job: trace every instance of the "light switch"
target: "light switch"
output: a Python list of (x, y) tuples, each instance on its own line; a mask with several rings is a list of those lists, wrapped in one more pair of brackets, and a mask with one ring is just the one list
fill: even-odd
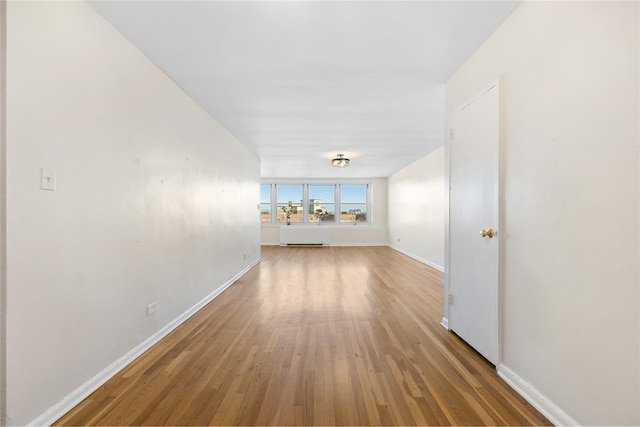
[(56, 172), (54, 169), (42, 168), (41, 171), (41, 190), (48, 190), (55, 191), (56, 183)]

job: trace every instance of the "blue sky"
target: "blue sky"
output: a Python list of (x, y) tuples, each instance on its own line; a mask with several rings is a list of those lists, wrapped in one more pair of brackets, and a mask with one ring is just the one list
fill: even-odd
[[(341, 185), (342, 203), (366, 203), (366, 185)], [(286, 203), (289, 201), (299, 202), (302, 198), (302, 186), (298, 185), (278, 185), (278, 203)], [(310, 199), (320, 199), (326, 202), (333, 200), (334, 186), (310, 185)], [(260, 199), (261, 203), (268, 203), (270, 198), (270, 185), (263, 185), (261, 188)]]
[(270, 186), (268, 185), (261, 185), (260, 190), (260, 202), (263, 203), (268, 203), (270, 200)]
[(366, 203), (366, 185), (350, 186), (343, 185), (341, 188), (341, 201), (344, 205), (344, 203)]
[(335, 186), (331, 185), (329, 186), (325, 186), (309, 185), (309, 199), (319, 199), (326, 203), (333, 203), (334, 200)]
[(300, 203), (303, 197), (302, 186), (296, 185), (291, 186), (281, 185), (277, 185), (277, 203), (287, 203), (291, 201), (295, 203)]

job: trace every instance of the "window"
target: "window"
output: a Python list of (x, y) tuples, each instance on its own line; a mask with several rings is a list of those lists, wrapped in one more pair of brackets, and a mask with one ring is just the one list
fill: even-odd
[(335, 222), (335, 185), (308, 185), (309, 216), (308, 219), (309, 222)]
[(289, 222), (294, 223), (303, 222), (303, 185), (276, 185), (277, 197), (277, 222)]
[(261, 222), (271, 222), (271, 184), (261, 185), (260, 190), (260, 214)]
[(327, 224), (371, 223), (369, 200), (370, 184), (313, 183), (305, 184), (272, 183), (261, 185), (260, 204), (261, 222), (281, 224), (286, 223), (310, 224), (329, 223)]
[(367, 222), (367, 185), (341, 185), (341, 200), (340, 207), (341, 209), (340, 222)]

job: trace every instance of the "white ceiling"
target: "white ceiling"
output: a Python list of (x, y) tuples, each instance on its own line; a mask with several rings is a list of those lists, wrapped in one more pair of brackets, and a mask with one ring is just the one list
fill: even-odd
[[(444, 141), (444, 82), (518, 5), (520, 1), (256, 1), (176, 1), (90, 1), (91, 5), (220, 123), (261, 159), (261, 177), (280, 178), (363, 178), (386, 177), (441, 146)], [(329, 161), (340, 152), (353, 160), (346, 169), (331, 168)]]

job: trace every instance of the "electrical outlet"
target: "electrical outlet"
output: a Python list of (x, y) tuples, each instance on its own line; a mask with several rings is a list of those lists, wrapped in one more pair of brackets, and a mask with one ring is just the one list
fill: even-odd
[(247, 258), (247, 254), (244, 254), (244, 259), (246, 262)]
[(147, 316), (149, 316), (157, 311), (157, 302), (153, 302), (147, 306), (146, 311)]

